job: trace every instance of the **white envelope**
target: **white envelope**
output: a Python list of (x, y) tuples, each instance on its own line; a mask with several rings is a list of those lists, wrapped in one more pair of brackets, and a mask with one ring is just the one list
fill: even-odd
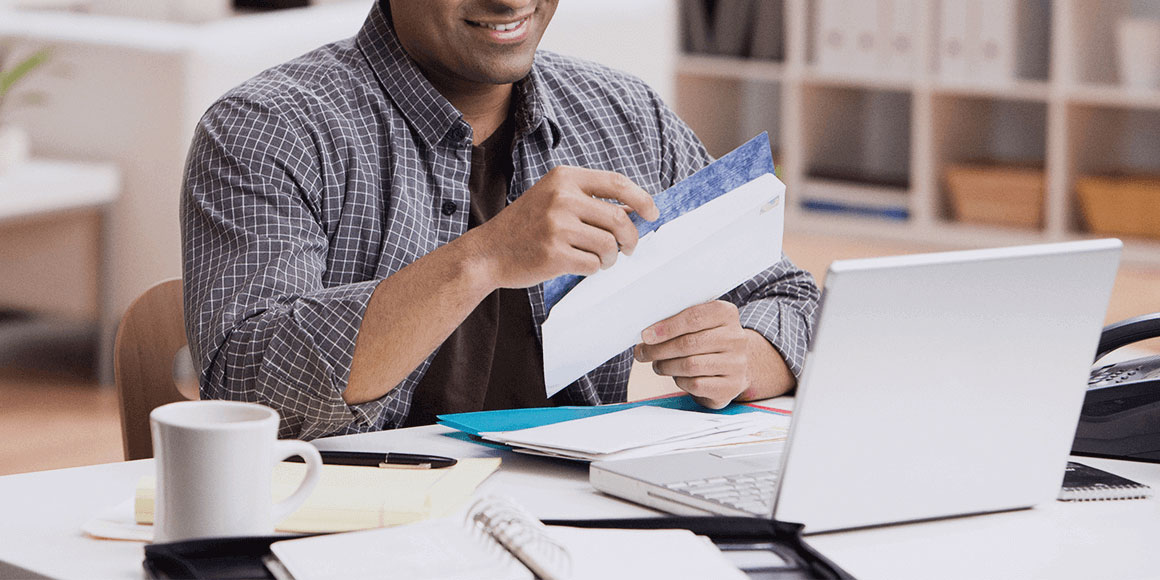
[(584, 279), (557, 303), (542, 326), (545, 383), (548, 397), (624, 350), (640, 342), (642, 331), (652, 324), (676, 314), (693, 305), (714, 300), (780, 260), (784, 223), (785, 187), (773, 174), (765, 174), (671, 221), (641, 239), (632, 257), (621, 254), (613, 266)]

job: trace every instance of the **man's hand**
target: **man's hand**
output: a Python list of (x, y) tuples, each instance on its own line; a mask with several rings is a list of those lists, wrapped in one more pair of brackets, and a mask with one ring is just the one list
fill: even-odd
[(750, 400), (780, 395), (792, 388), (796, 382), (781, 356), (763, 336), (740, 325), (738, 308), (731, 303), (718, 300), (691, 307), (674, 316), (646, 328), (642, 333), (642, 343), (634, 347), (634, 357), (641, 362), (652, 362), (654, 372), (661, 375), (672, 376), (678, 387), (688, 392), (701, 404), (710, 408), (722, 408), (738, 397)]
[[(465, 234), (464, 238), (471, 238), (477, 256), (483, 258), (495, 287), (521, 288), (528, 287), (564, 274), (589, 275), (612, 266), (620, 250), (630, 255), (638, 243), (638, 232), (627, 214), (633, 210), (649, 221), (659, 218), (659, 212), (650, 195), (624, 175), (612, 172), (563, 166), (554, 168), (517, 200), (490, 220)], [(616, 200), (625, 205), (613, 204), (598, 198)]]

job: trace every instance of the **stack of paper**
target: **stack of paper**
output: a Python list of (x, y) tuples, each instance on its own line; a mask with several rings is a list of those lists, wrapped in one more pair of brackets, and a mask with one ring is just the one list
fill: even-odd
[(655, 455), (705, 447), (780, 440), (786, 437), (789, 418), (771, 413), (748, 413), (733, 415), (702, 413), (650, 406), (643, 406), (616, 412), (515, 431), (486, 432), (480, 434), (483, 439), (512, 446), (516, 451), (584, 461), (619, 459)]
[(643, 406), (652, 406), (714, 414), (732, 415), (746, 413), (773, 413), (789, 417), (790, 411), (751, 404), (734, 402), (721, 409), (709, 409), (699, 404), (690, 395), (681, 393), (663, 396), (639, 401), (591, 406), (567, 406), (494, 410), (437, 415), (439, 424), (476, 436), (484, 432), (520, 430), (610, 413)]

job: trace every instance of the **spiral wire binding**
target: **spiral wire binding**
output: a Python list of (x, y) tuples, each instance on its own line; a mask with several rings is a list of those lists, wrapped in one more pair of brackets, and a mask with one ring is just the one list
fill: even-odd
[(571, 576), (572, 561), (569, 551), (546, 534), (544, 525), (511, 500), (500, 497), (491, 496), (477, 499), (467, 511), (466, 518), (472, 529), (489, 537), (500, 545), (496, 547), (506, 549), (538, 577), (547, 580), (565, 580)]
[(1086, 502), (1131, 499), (1146, 499), (1151, 497), (1151, 490), (1139, 483), (1130, 485), (1109, 484), (1096, 484), (1065, 489), (1065, 493), (1061, 493), (1061, 500), (1066, 501)]

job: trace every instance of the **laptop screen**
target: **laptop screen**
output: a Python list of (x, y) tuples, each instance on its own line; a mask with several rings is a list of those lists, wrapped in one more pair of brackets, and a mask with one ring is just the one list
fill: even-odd
[(1056, 497), (1074, 434), (1088, 376), (1117, 270), (1121, 244), (1117, 239), (833, 262), (827, 275), (819, 318), (799, 387), (774, 513), (777, 519), (805, 523), (809, 532), (1027, 507)]

